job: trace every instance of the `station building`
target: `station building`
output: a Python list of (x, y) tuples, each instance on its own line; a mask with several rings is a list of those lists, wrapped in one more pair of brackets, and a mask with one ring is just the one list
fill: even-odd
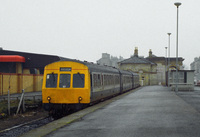
[[(149, 50), (149, 55), (146, 59), (153, 62), (157, 64), (157, 77), (158, 83), (159, 83), (163, 85), (167, 85), (168, 81), (168, 71), (176, 70), (176, 59), (175, 57), (169, 57), (171, 58), (164, 57), (160, 57), (153, 55), (151, 50)], [(177, 68), (178, 70), (182, 70), (184, 69), (183, 64), (184, 59), (182, 57), (178, 57), (178, 68)]]
[[(153, 55), (151, 50), (149, 50), (149, 56), (145, 58), (138, 55), (138, 48), (136, 47), (134, 51), (134, 55), (129, 58), (122, 61), (118, 63), (120, 69), (132, 71), (139, 74), (140, 78), (140, 84), (145, 86), (148, 85), (156, 85), (160, 84), (165, 85), (167, 84), (167, 72), (176, 69), (176, 58), (157, 57), (158, 56)], [(184, 59), (180, 57), (178, 59), (178, 70), (182, 70), (183, 68), (183, 63)], [(170, 59), (170, 65), (168, 65), (168, 59)]]
[(42, 87), (42, 82), (43, 78), (44, 68), (46, 65), (56, 61), (58, 61), (62, 59), (62, 57), (51, 55), (38, 54), (32, 53), (20, 52), (16, 51), (4, 50), (0, 47), (0, 95), (4, 95), (7, 94), (8, 90), (12, 93), (21, 93), (22, 89), (26, 90), (24, 91), (26, 92), (41, 91)]

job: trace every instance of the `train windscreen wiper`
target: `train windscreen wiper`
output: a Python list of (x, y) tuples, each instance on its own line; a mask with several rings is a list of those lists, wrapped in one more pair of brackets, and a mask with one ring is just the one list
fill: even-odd
[(82, 80), (84, 80), (84, 79), (79, 72), (77, 73)]

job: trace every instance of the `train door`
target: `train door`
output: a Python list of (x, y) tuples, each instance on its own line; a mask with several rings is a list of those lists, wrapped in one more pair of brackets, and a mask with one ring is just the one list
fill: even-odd
[(124, 92), (123, 91), (123, 76), (121, 72), (120, 73), (120, 93)]
[(132, 73), (132, 90), (135, 86), (134, 85), (134, 75)]
[(93, 97), (93, 75), (94, 74), (90, 73), (90, 82), (91, 86), (90, 84), (91, 87), (90, 96), (91, 94), (90, 99), (94, 98)]

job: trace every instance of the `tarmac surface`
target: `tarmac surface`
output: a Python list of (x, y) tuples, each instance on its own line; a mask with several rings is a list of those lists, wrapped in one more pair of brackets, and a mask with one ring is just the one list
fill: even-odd
[(33, 136), (60, 137), (64, 137), (68, 136), (73, 137), (200, 137), (200, 131), (199, 129), (200, 125), (200, 90), (198, 89), (192, 92), (183, 92), (179, 91), (179, 92), (170, 91), (168, 87), (156, 86), (150, 86), (146, 87), (143, 87), (136, 90), (122, 95), (88, 108), (53, 122), (42, 127), (31, 131), (23, 135), (26, 136)]

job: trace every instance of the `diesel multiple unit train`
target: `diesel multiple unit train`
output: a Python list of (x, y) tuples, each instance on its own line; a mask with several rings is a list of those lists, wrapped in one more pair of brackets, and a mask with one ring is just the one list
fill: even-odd
[(45, 67), (44, 74), (42, 91), (42, 95), (43, 105), (44, 109), (54, 114), (59, 113), (66, 113), (70, 110), (77, 110), (87, 105), (92, 104), (101, 100), (124, 92), (135, 88), (139, 86), (139, 78), (138, 74), (132, 72), (121, 70), (111, 67), (94, 64), (86, 62), (83, 62), (75, 60), (60, 60), (62, 61), (55, 62), (50, 64)]

